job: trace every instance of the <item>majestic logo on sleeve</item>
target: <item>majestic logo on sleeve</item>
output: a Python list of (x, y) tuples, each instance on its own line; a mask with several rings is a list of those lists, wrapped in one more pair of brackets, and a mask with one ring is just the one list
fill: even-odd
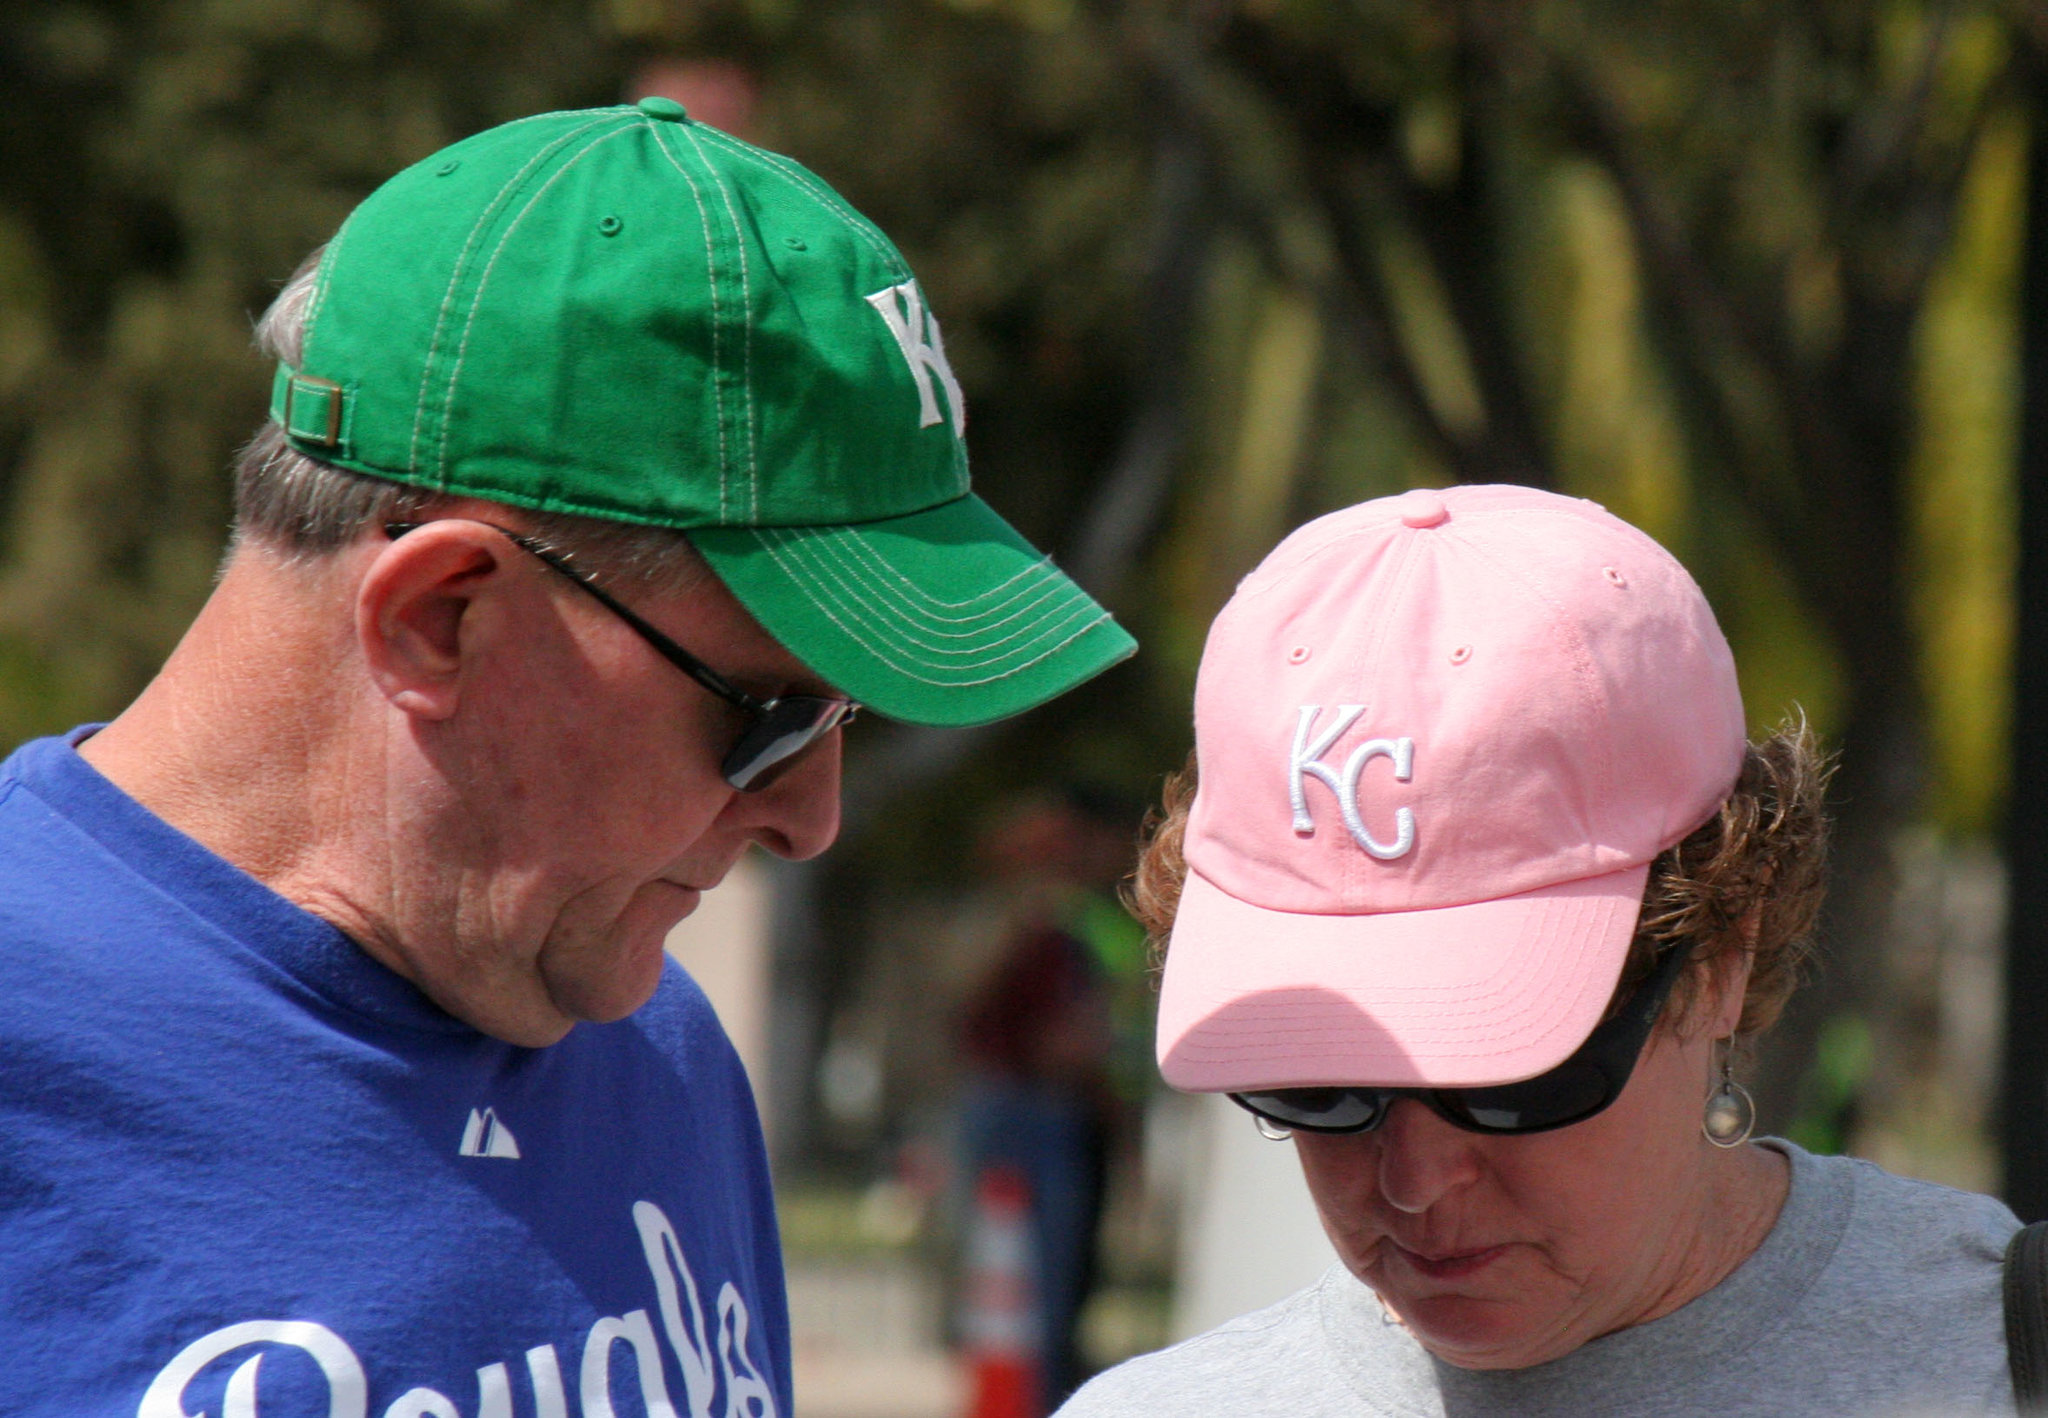
[(1289, 761), (1288, 780), (1294, 832), (1312, 836), (1316, 826), (1309, 808), (1306, 779), (1312, 777), (1326, 785), (1335, 796), (1344, 826), (1359, 846), (1376, 860), (1389, 861), (1405, 856), (1415, 847), (1416, 825), (1412, 809), (1400, 806), (1394, 814), (1395, 836), (1391, 844), (1377, 840), (1364, 823), (1358, 802), (1358, 784), (1367, 765), (1377, 758), (1389, 759), (1396, 782), (1411, 782), (1414, 770), (1414, 739), (1374, 739), (1356, 746), (1338, 770), (1320, 759), (1363, 713), (1364, 705), (1338, 705), (1335, 717), (1318, 732), (1316, 726), (1322, 706), (1306, 705), (1301, 708)]
[[(721, 1286), (709, 1313), (672, 1224), (658, 1206), (643, 1199), (631, 1211), (653, 1285), (658, 1322), (645, 1307), (595, 1320), (585, 1337), (580, 1357), (565, 1377), (562, 1358), (552, 1343), (531, 1348), (522, 1357), (538, 1418), (570, 1418), (572, 1395), (580, 1418), (628, 1418), (613, 1405), (614, 1364), (624, 1346), (645, 1418), (779, 1418), (774, 1392), (751, 1352), (751, 1315), (746, 1300), (730, 1280)], [(314, 1361), (327, 1386), (326, 1418), (370, 1418), (366, 1368), (350, 1346), (330, 1328), (314, 1322), (261, 1320), (227, 1325), (188, 1344), (159, 1373), (141, 1398), (136, 1418), (208, 1418), (185, 1408), (186, 1391), (203, 1372), (245, 1350), (254, 1350), (231, 1370), (222, 1396), (220, 1418), (265, 1418), (258, 1385), (265, 1356), (291, 1350)], [(383, 1418), (516, 1418), (510, 1364), (500, 1361), (475, 1370), (475, 1408), (463, 1407), (442, 1391), (422, 1386), (408, 1389), (383, 1410)], [(663, 1339), (684, 1380), (681, 1408), (669, 1389)]]
[(946, 357), (936, 316), (929, 312), (914, 279), (864, 297), (886, 323), (909, 366), (920, 395), (920, 427), (928, 427), (942, 421), (933, 385), (934, 377), (944, 391), (954, 433), (963, 438), (966, 412), (960, 388)]
[(501, 1122), (491, 1107), (470, 1110), (457, 1154), (463, 1157), (483, 1157), (516, 1160), (522, 1156), (517, 1143), (510, 1129)]

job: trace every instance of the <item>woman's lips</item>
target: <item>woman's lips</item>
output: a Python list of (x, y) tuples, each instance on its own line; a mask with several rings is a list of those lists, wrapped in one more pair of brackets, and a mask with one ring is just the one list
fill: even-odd
[(1474, 1275), (1506, 1253), (1507, 1246), (1500, 1245), (1470, 1250), (1426, 1255), (1411, 1251), (1389, 1240), (1386, 1244), (1396, 1252), (1403, 1264), (1419, 1275), (1433, 1280), (1444, 1281), (1457, 1280)]

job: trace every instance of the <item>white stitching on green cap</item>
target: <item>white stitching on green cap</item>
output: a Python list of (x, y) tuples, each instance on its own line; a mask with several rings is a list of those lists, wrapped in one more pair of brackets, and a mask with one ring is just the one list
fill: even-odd
[[(1008, 587), (1027, 578), (1050, 576), (1064, 578), (1053, 564), (1049, 554), (1041, 555), (1035, 562), (1028, 564), (1003, 581), (968, 598), (951, 601), (937, 596), (912, 582), (874, 545), (870, 536), (851, 528), (844, 552), (862, 551), (875, 567), (887, 574), (904, 588), (906, 599), (913, 605), (920, 601), (927, 605), (951, 610), (964, 609), (985, 602), (992, 603)], [(1025, 586), (1009, 599), (1014, 600), (1028, 593), (1030, 588)]]
[[(441, 301), (422, 368), (406, 462), (407, 470), (417, 475), (420, 471), (418, 444), (446, 322), (469, 265), (475, 243), (507, 197), (539, 166), (603, 120), (599, 119), (567, 132), (535, 152), (498, 190), (491, 200), (482, 206), (456, 258)], [(473, 293), (470, 314), (473, 319), (476, 297)], [(445, 422), (442, 446), (445, 455)], [(535, 120), (516, 120), (523, 124)]]
[[(722, 520), (730, 515), (729, 477), (730, 459), (723, 381), (719, 376), (723, 369), (724, 318), (718, 294), (715, 267), (707, 259), (706, 276), (711, 315), (712, 396), (714, 401), (719, 470), (719, 514)], [(677, 158), (657, 127), (653, 134), (657, 148), (687, 184), (699, 219), (707, 253), (713, 249), (713, 238), (708, 211), (696, 179)]]
[(879, 238), (871, 224), (828, 187), (814, 178), (807, 170), (778, 154), (744, 144), (715, 128), (702, 128), (708, 136), (738, 156), (771, 168), (809, 194), (858, 238), (864, 242), (901, 278), (909, 278), (912, 274), (897, 252), (886, 242)]
[[(949, 677), (940, 679), (919, 672), (924, 669), (943, 670), (950, 667), (913, 657), (901, 658), (891, 651), (909, 652), (906, 646), (881, 644), (863, 633), (859, 625), (834, 609), (835, 603), (845, 610), (845, 603), (809, 594), (804, 566), (786, 558), (783, 552), (769, 547), (769, 555), (789, 574), (792, 582), (803, 589), (815, 608), (854, 641), (898, 674), (929, 686), (963, 688), (995, 683), (1018, 675), (1045, 661), (1111, 618), (1108, 613), (1086, 601), (1077, 610), (1096, 612), (1084, 622), (1036, 654), (1000, 670), (973, 678)], [(1008, 657), (957, 666), (962, 671), (979, 671)]]
[(448, 485), (447, 456), (451, 418), (473, 331), (494, 271), (518, 229), (551, 189), (602, 145), (625, 134), (629, 129), (620, 128), (593, 138), (574, 156), (559, 165), (506, 226), (478, 278), (474, 292), (470, 296), (468, 313), (448, 378), (437, 445), (436, 474), (439, 484), (444, 488)]
[[(819, 554), (830, 550), (817, 542), (802, 546), (791, 540), (771, 541), (772, 528), (756, 533), (770, 555), (820, 612), (845, 628), (852, 620), (881, 629), (893, 626), (903, 637), (890, 646), (917, 667), (937, 671), (978, 671), (1014, 658), (1018, 662), (1002, 674), (1018, 674), (1109, 616), (1069, 581), (1070, 597), (1057, 598), (1058, 586), (1051, 586), (1045, 600), (1065, 599), (1067, 604), (1038, 623), (1035, 634), (1022, 637), (1023, 643), (1007, 649), (999, 648), (1021, 637), (1013, 633), (961, 649), (934, 643), (923, 636), (946, 633), (901, 617), (862, 593), (872, 588), (835, 571)], [(1077, 616), (1086, 621), (1049, 647), (1038, 649), (1039, 642), (1069, 630)], [(981, 683), (987, 680), (924, 680), (928, 683)], [(881, 652), (872, 639), (857, 637), (870, 651)]]
[(746, 437), (750, 519), (760, 515), (758, 443), (754, 403), (753, 360), (752, 288), (744, 231), (729, 188), (714, 166), (706, 159), (694, 127), (682, 130), (700, 159), (704, 161), (724, 205), (733, 230), (734, 247), (739, 259), (743, 340), (742, 389), (745, 401)]
[[(1074, 584), (1044, 562), (1031, 569), (1040, 574), (1014, 594), (962, 615), (946, 615), (924, 608), (861, 573), (865, 569), (847, 554), (849, 549), (835, 542), (814, 541), (799, 550), (820, 575), (831, 573), (838, 584), (849, 588), (849, 595), (905, 628), (907, 633), (920, 633), (942, 639), (976, 639), (983, 648), (993, 648), (1016, 635), (989, 639), (996, 631), (1038, 609), (1050, 607), (1065, 599), (1093, 606)], [(956, 653), (941, 645), (932, 642), (926, 646), (935, 652)]]

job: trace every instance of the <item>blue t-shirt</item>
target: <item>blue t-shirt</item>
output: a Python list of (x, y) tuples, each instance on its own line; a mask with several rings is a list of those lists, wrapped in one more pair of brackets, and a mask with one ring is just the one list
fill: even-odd
[(71, 739), (31, 742), (0, 765), (0, 1412), (18, 1418), (277, 1418), (768, 1418), (791, 1411), (786, 1303), (765, 1156), (746, 1075), (700, 989), (671, 963), (652, 1002), (624, 1022), (579, 1026), (552, 1048), (526, 1049), (495, 1040), (450, 1016), (347, 939), (140, 807), (76, 754)]

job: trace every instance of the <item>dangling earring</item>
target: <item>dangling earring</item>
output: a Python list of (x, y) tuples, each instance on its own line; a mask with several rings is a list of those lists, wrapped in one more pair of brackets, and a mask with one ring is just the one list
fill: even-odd
[(1711, 1144), (1726, 1149), (1739, 1146), (1748, 1139), (1755, 1125), (1755, 1104), (1749, 1092), (1733, 1079), (1731, 1061), (1733, 1041), (1732, 1036), (1721, 1060), (1719, 1085), (1707, 1100), (1702, 1117), (1702, 1133)]
[(1293, 1136), (1292, 1130), (1279, 1125), (1260, 1115), (1253, 1114), (1252, 1119), (1259, 1134), (1270, 1141), (1286, 1141)]

